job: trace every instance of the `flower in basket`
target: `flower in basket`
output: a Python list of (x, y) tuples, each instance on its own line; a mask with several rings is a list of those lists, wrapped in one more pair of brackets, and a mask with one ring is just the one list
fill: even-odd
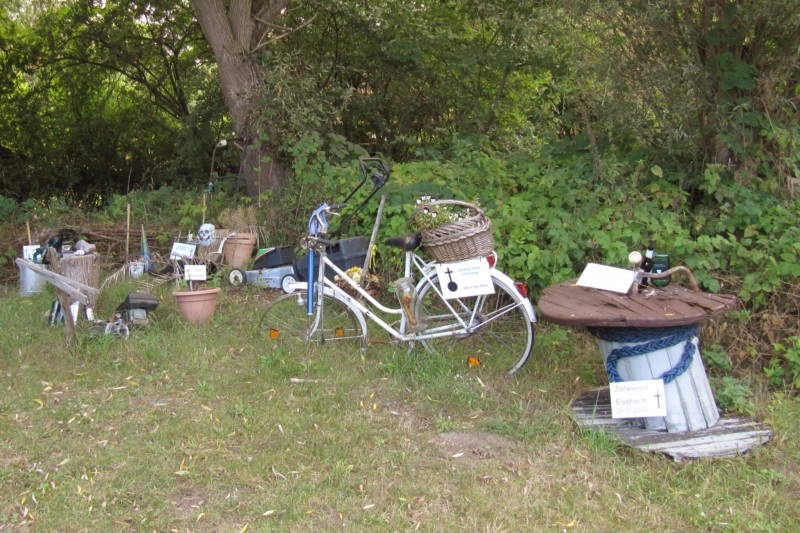
[[(367, 273), (366, 278), (361, 286), (368, 293), (373, 296), (377, 294), (381, 287), (379, 279), (375, 274)], [(359, 267), (352, 267), (344, 272), (349, 278), (357, 284), (362, 284), (363, 270)], [(341, 288), (353, 296), (357, 296), (356, 292), (351, 285), (340, 276), (336, 275), (333, 281)]]
[(491, 222), (476, 202), (472, 204), (457, 200), (438, 200), (428, 195), (422, 195), (417, 201), (417, 206), (409, 220), (410, 227), (421, 233), (423, 245), (432, 258), (440, 262), (450, 262), (461, 261), (475, 257), (484, 257), (492, 252), (494, 246), (491, 226)]
[(437, 199), (431, 195), (423, 194), (416, 201), (417, 210), (410, 220), (411, 227), (415, 230), (421, 232), (441, 227), (449, 223), (464, 219), (469, 214), (462, 208), (455, 205), (437, 203)]

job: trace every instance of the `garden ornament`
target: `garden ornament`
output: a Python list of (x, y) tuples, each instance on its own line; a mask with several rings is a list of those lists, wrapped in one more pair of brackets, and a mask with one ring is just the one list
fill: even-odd
[(205, 223), (200, 226), (198, 233), (198, 241), (201, 246), (211, 246), (216, 239), (216, 235), (215, 226), (209, 223)]

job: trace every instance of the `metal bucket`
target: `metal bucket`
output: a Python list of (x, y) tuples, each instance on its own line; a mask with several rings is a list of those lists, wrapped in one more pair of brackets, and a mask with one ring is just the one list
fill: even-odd
[(130, 276), (133, 278), (139, 278), (143, 276), (145, 269), (145, 263), (140, 261), (130, 262), (129, 268)]
[(25, 297), (28, 296), (32, 296), (39, 293), (44, 292), (47, 283), (45, 279), (27, 267), (19, 266), (20, 272), (20, 295)]

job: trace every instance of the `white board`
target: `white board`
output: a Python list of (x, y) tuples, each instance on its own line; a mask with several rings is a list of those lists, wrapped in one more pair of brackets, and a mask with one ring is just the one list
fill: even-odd
[(617, 382), (610, 383), (610, 393), (612, 413), (612, 418), (628, 418), (661, 417), (666, 416), (667, 412), (664, 390), (664, 382), (660, 379), (648, 380)]
[(442, 292), (445, 299), (460, 298), (494, 293), (494, 288), (491, 277), (489, 264), (487, 258), (476, 258), (464, 261), (437, 264), (436, 269)]
[(177, 243), (173, 243), (172, 249), (169, 258), (173, 260), (188, 259), (194, 258), (195, 253), (196, 249), (196, 245), (192, 244), (175, 242)]
[(635, 272), (631, 269), (625, 269), (603, 265), (595, 263), (588, 263), (576, 284), (580, 286), (594, 288), (625, 294), (630, 290), (635, 278)]
[(205, 264), (198, 264), (196, 265), (185, 265), (184, 270), (184, 277), (186, 281), (205, 281), (207, 278), (207, 272)]

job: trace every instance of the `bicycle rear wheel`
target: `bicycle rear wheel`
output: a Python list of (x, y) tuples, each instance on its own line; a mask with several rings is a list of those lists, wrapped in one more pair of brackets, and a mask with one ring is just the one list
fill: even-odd
[(311, 316), (307, 315), (307, 291), (300, 290), (281, 296), (269, 305), (259, 321), (259, 328), (266, 338), (265, 342), (274, 349), (281, 347), (299, 346), (307, 343), (313, 345), (339, 346), (349, 348), (359, 348), (366, 337), (363, 325), (349, 307), (341, 301), (327, 294), (323, 295), (324, 301), (321, 318), (318, 312), (318, 304), (314, 306), (314, 312)]
[[(434, 277), (431, 283), (427, 283), (418, 291), (416, 307), (417, 316), (423, 318), (424, 328), (419, 335), (442, 333), (442, 336), (423, 340), (423, 345), (428, 349), (443, 354), (463, 357), (470, 366), (482, 366), (488, 369), (500, 369), (511, 375), (519, 370), (529, 358), (534, 344), (534, 326), (523, 304), (524, 297), (513, 287), (493, 276), (494, 294), (446, 300), (465, 324), (466, 328), (458, 321), (441, 296), (437, 293), (438, 279)], [(460, 331), (455, 336), (446, 332)]]

